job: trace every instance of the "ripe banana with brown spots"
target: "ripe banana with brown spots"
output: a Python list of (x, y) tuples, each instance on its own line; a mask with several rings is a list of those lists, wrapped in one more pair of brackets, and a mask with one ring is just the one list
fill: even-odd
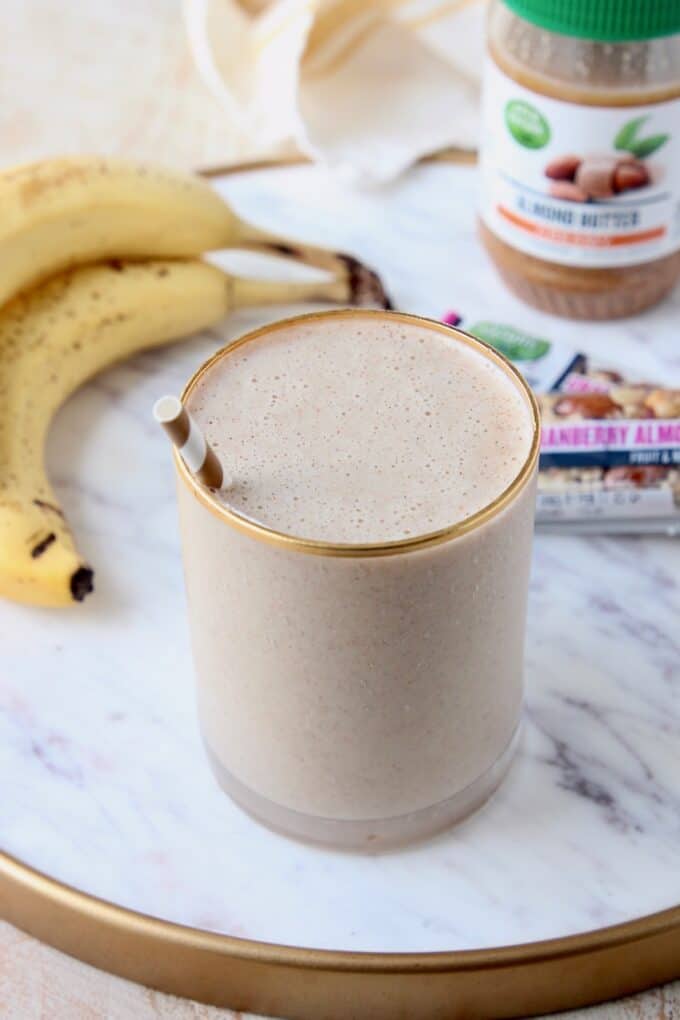
[(209, 184), (197, 177), (151, 165), (110, 158), (83, 156), (48, 160), (11, 169), (0, 174), (0, 305), (31, 285), (68, 268), (109, 259), (186, 258), (225, 248), (249, 248), (295, 258), (347, 278), (354, 288), (370, 289), (377, 303), (387, 302), (378, 277), (350, 256), (290, 240), (247, 223), (237, 215)]
[(76, 388), (101, 369), (140, 350), (158, 346), (216, 324), (233, 308), (296, 301), (335, 301), (348, 304), (357, 300), (347, 276), (320, 283), (283, 283), (236, 278), (198, 259), (109, 263), (71, 269), (22, 294), (0, 309), (0, 596), (35, 605), (64, 606), (80, 601), (92, 590), (93, 570), (82, 558), (46, 476), (43, 453), (46, 434), (55, 411)]

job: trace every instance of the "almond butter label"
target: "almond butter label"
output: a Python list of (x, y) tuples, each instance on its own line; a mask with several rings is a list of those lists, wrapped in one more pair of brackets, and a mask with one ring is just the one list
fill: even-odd
[(502, 240), (528, 254), (566, 265), (586, 267), (624, 266), (653, 260), (680, 250), (680, 99), (644, 106), (606, 107), (583, 106), (539, 95), (511, 80), (488, 58), (485, 73), (482, 110), (481, 195), (480, 213), (487, 226)]

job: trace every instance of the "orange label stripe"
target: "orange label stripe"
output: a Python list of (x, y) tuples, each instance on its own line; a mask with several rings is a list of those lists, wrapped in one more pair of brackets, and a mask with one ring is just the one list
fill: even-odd
[(502, 205), (497, 205), (497, 212), (511, 223), (527, 232), (546, 239), (558, 242), (583, 246), (596, 247), (611, 247), (638, 243), (662, 237), (666, 234), (666, 229), (663, 225), (634, 233), (596, 236), (537, 224), (520, 216)]

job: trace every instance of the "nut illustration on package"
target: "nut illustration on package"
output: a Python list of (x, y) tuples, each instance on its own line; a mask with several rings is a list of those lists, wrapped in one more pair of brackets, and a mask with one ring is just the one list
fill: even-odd
[(564, 155), (552, 158), (545, 168), (544, 174), (550, 181), (549, 194), (554, 198), (575, 202), (585, 202), (609, 199), (628, 191), (660, 183), (663, 176), (663, 167), (649, 165), (645, 160), (660, 149), (669, 139), (669, 134), (661, 133), (639, 137), (648, 116), (641, 116), (628, 121), (618, 130), (612, 147), (625, 155), (608, 154)]

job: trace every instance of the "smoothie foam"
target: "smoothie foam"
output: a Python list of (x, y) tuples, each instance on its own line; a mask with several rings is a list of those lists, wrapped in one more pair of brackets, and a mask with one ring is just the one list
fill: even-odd
[(471, 515), (493, 501), (512, 481), (529, 453), (533, 423), (523, 395), (497, 364), (452, 336), (421, 326), (364, 316), (328, 320), (322, 329), (312, 321), (283, 327), (221, 359), (205, 374), (190, 396), (189, 406), (235, 483), (221, 498), (236, 511), (286, 534), (336, 543), (362, 543), (392, 541), (444, 528)]

